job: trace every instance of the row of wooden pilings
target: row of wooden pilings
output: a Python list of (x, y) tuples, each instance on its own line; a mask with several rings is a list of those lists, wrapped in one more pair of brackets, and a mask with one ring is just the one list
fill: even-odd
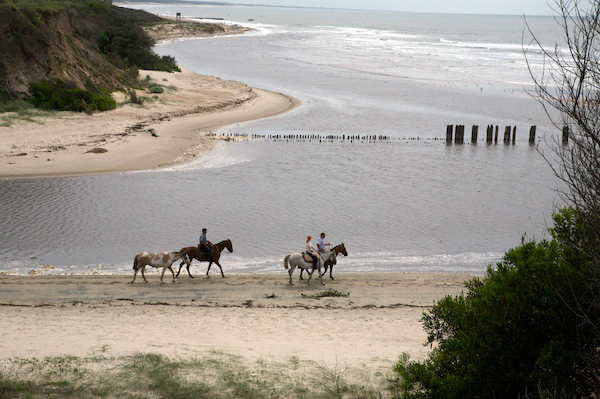
[(347, 142), (388, 142), (392, 140), (392, 136), (382, 135), (325, 135), (313, 134), (299, 135), (295, 134), (285, 135), (269, 135), (247, 134), (235, 133), (233, 134), (226, 134), (222, 136), (226, 138), (230, 137), (234, 139), (261, 140), (270, 141), (297, 141), (301, 142), (305, 141), (332, 142), (336, 141)]
[[(446, 138), (446, 144), (464, 144), (464, 139), (465, 125), (447, 125)], [(486, 132), (486, 144), (498, 143), (499, 131), (499, 126), (489, 125), (488, 124)], [(503, 140), (504, 144), (515, 144), (517, 128), (516, 126), (505, 126)], [(529, 134), (529, 143), (533, 145), (535, 144), (537, 126), (534, 125), (530, 127)], [(479, 126), (473, 124), (471, 134), (471, 143), (477, 143)], [(562, 130), (562, 143), (567, 145), (569, 136), (569, 130), (568, 126), (564, 126)]]

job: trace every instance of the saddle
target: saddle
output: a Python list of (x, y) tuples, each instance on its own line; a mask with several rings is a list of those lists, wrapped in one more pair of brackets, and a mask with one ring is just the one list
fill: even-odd
[(304, 252), (302, 252), (303, 258), (305, 262), (309, 263), (313, 263), (313, 259), (308, 253)]

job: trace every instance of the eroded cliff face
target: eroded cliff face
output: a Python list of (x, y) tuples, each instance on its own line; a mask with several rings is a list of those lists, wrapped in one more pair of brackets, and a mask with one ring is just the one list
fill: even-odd
[(72, 8), (53, 10), (37, 10), (0, 5), (0, 93), (12, 98), (24, 95), (28, 92), (30, 83), (53, 79), (60, 79), (74, 82), (81, 88), (91, 85), (113, 88), (120, 88), (125, 78), (125, 72), (118, 69), (98, 50), (95, 33), (98, 27), (95, 21), (99, 20), (98, 16), (82, 15), (82, 11)]

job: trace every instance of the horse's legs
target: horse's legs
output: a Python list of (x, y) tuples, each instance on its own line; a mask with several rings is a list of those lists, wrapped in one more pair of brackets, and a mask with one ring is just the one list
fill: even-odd
[(186, 266), (188, 274), (190, 278), (194, 278), (191, 274), (190, 269), (191, 263), (191, 259), (187, 264)]
[[(321, 269), (321, 264), (319, 263), (318, 269), (319, 277), (321, 284), (324, 285), (322, 278)], [(323, 274), (325, 274), (324, 272)]]
[[(333, 266), (331, 266), (330, 269), (330, 279), (333, 280), (334, 280), (333, 276), (332, 275)], [(324, 275), (326, 272), (325, 270)]]
[(207, 277), (211, 277), (209, 275), (209, 272), (213, 262), (211, 261), (209, 261), (209, 265), (206, 273)]
[[(172, 268), (172, 266), (168, 266), (168, 269), (171, 271), (173, 279), (172, 280), (173, 283), (175, 283), (175, 274)], [(164, 274), (164, 269), (163, 272)]]
[(309, 277), (307, 283), (307, 285), (310, 285), (310, 281), (314, 272), (315, 269), (313, 267), (309, 273)]
[(223, 278), (225, 277), (221, 266), (219, 262), (217, 261), (215, 261), (216, 264), (220, 269), (221, 274)]
[[(182, 265), (183, 267), (184, 263), (188, 263), (184, 261), (183, 260), (180, 264), (179, 269), (176, 275), (176, 277), (178, 277), (182, 268)], [(188, 269), (189, 271), (189, 268)]]
[(164, 266), (161, 274), (160, 282), (161, 284), (163, 283), (163, 279), (165, 272), (169, 266)]
[(131, 280), (131, 284), (133, 284), (136, 278), (136, 276), (138, 272), (139, 268), (136, 268), (134, 272), (134, 276), (132, 282)]
[(296, 266), (297, 265), (290, 265), (290, 270), (288, 271), (289, 275), (289, 284), (292, 285), (293, 285), (292, 278), (293, 271), (295, 270)]
[(304, 269), (300, 268), (300, 280), (303, 280), (303, 273)]
[(144, 275), (145, 269), (145, 265), (141, 267), (141, 273), (143, 278), (146, 283), (148, 282), (146, 278), (145, 277), (145, 273)]

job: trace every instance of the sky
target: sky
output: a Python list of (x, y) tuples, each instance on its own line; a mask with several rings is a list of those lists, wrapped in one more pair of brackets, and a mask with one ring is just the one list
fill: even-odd
[(498, 14), (521, 15), (551, 15), (552, 11), (546, 0), (222, 0), (228, 2), (242, 4), (257, 4), (287, 6), (338, 8), (381, 10), (394, 10), (412, 12), (462, 13), (475, 14)]

